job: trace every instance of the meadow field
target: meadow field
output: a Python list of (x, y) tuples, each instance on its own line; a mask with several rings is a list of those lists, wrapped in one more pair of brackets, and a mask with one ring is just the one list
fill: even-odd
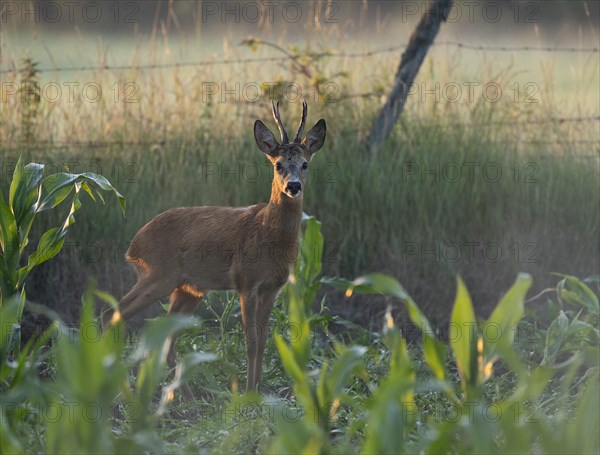
[[(136, 280), (123, 256), (130, 240), (142, 225), (166, 208), (197, 205), (247, 205), (268, 201), (272, 170), (256, 146), (251, 128), (258, 118), (274, 129), (269, 103), (282, 100), (282, 114), (290, 131), (300, 115), (302, 98), (308, 100), (310, 125), (325, 117), (328, 128), (326, 145), (311, 164), (303, 210), (322, 224), (308, 222), (306, 229), (321, 230), (324, 240), (302, 257), (296, 272), (305, 277), (287, 287), (276, 303), (272, 332), (284, 334), (266, 347), (263, 397), (237, 393), (245, 377), (245, 358), (239, 306), (234, 293), (211, 293), (196, 316), (208, 327), (181, 321), (187, 332), (177, 345), (181, 358), (196, 354), (196, 373), (182, 372), (192, 399), (168, 388), (164, 371), (136, 351), (136, 341), (159, 350), (149, 333), (113, 343), (91, 343), (81, 335), (59, 340), (49, 352), (31, 346), (1, 360), (36, 359), (27, 369), (35, 381), (4, 367), (2, 389), (6, 403), (28, 395), (31, 406), (19, 415), (4, 409), (3, 422), (14, 437), (13, 452), (75, 451), (206, 453), (483, 453), (598, 453), (598, 432), (587, 439), (587, 430), (598, 424), (598, 305), (600, 259), (600, 66), (596, 25), (565, 25), (550, 39), (542, 21), (505, 35), (485, 34), (485, 23), (468, 32), (448, 23), (426, 57), (397, 126), (378, 151), (370, 151), (364, 141), (384, 101), (414, 22), (405, 24), (383, 17), (348, 32), (342, 23), (305, 25), (301, 32), (285, 25), (239, 31), (230, 24), (189, 34), (173, 25), (175, 20), (141, 33), (91, 35), (80, 29), (54, 33), (47, 25), (6, 26), (2, 32), (2, 93), (0, 133), (1, 191), (7, 195), (17, 159), (46, 164), (45, 174), (93, 172), (105, 176), (126, 199), (125, 217), (110, 194), (104, 204), (85, 195), (60, 253), (30, 273), (21, 335), (40, 334), (54, 316), (39, 309), (40, 304), (65, 322), (50, 329), (66, 330), (92, 318), (82, 308), (92, 311), (96, 288), (119, 299)], [(512, 304), (521, 335), (494, 350), (471, 346), (470, 357), (448, 333), (448, 323), (467, 323), (471, 302), (457, 291), (464, 280), (478, 321), (495, 321)], [(97, 402), (108, 420), (54, 419), (33, 410), (36, 403), (57, 403), (56, 395)], [(100, 378), (88, 392), (69, 393), (69, 381), (87, 381), (86, 368), (69, 363), (67, 357), (93, 352), (124, 356), (129, 360), (109, 378), (100, 358), (88, 361)], [(449, 418), (449, 412), (487, 405), (524, 412), (525, 418)], [(69, 210), (68, 204), (40, 215), (29, 234), (31, 253), (43, 232), (62, 223)], [(296, 340), (286, 330), (295, 323), (311, 330)], [(455, 359), (483, 362), (472, 376)], [(70, 431), (80, 435), (71, 447), (59, 436)], [(401, 289), (372, 272), (383, 273), (403, 284)], [(123, 378), (132, 384), (130, 393), (119, 389)], [(484, 368), (500, 357), (492, 376)], [(422, 311), (422, 320), (411, 311), (410, 301)], [(145, 317), (165, 313), (158, 304)], [(318, 264), (319, 275), (311, 276), (309, 264)], [(47, 395), (30, 395), (39, 384)], [(352, 279), (368, 275), (363, 287)], [(574, 417), (576, 429), (564, 423)], [(453, 357), (440, 347), (449, 344)]]

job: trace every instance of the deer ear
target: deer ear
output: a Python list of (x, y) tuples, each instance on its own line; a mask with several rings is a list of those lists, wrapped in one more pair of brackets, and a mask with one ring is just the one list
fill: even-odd
[(271, 131), (264, 125), (262, 121), (256, 120), (254, 127), (254, 134), (256, 143), (258, 147), (261, 151), (267, 155), (272, 156), (278, 156), (277, 149), (279, 145)]
[(324, 119), (320, 119), (312, 128), (308, 133), (302, 143), (306, 145), (308, 149), (311, 156), (319, 150), (320, 150), (324, 143), (326, 135), (326, 123)]

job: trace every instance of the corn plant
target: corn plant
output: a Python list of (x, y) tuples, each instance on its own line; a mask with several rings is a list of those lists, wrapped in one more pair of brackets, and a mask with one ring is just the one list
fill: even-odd
[(416, 376), (408, 350), (407, 345), (399, 329), (395, 327), (390, 311), (388, 308), (384, 330), (385, 343), (390, 352), (389, 373), (383, 380), (373, 395), (369, 409), (367, 437), (361, 451), (366, 454), (377, 453), (383, 454), (405, 452), (410, 448), (410, 434), (416, 419), (413, 411), (415, 407), (414, 396), (416, 381)]
[[(170, 338), (174, 333), (197, 324), (197, 319), (189, 316), (168, 316), (154, 320), (145, 326), (132, 354), (128, 356), (124, 355), (126, 340), (123, 321), (114, 324), (104, 334), (95, 319), (93, 296), (101, 298), (113, 306), (117, 305), (113, 298), (99, 291), (86, 292), (79, 331), (70, 337), (61, 337), (56, 348), (57, 376), (53, 386), (53, 399), (57, 408), (65, 408), (61, 418), (47, 421), (46, 451), (50, 453), (137, 453), (141, 451), (164, 451), (163, 443), (156, 433), (155, 428), (159, 417), (165, 413), (177, 390), (187, 379), (194, 366), (202, 362), (212, 360), (212, 354), (194, 353), (187, 356), (178, 364), (173, 381), (161, 388), (166, 372), (166, 356), (169, 350)], [(111, 417), (115, 415), (115, 405), (120, 405), (125, 423), (125, 428), (115, 434)], [(68, 419), (68, 406), (82, 409), (82, 415), (75, 419)], [(137, 371), (137, 375), (130, 385), (129, 378), (132, 371)], [(157, 407), (153, 399), (160, 390), (160, 400)]]
[(600, 315), (600, 307), (598, 298), (586, 283), (573, 276), (566, 275), (557, 285), (555, 291), (560, 309), (557, 316), (552, 322), (546, 332), (545, 344), (542, 365), (552, 366), (557, 364), (560, 357), (578, 350), (592, 348), (600, 344), (600, 332), (598, 328), (598, 322)]
[(275, 334), (275, 343), (285, 370), (294, 382), (294, 391), (302, 409), (302, 416), (299, 422), (291, 422), (278, 413), (277, 425), (280, 431), (272, 447), (273, 453), (327, 453), (331, 451), (330, 431), (332, 422), (340, 405), (351, 400), (344, 391), (349, 378), (360, 368), (360, 360), (366, 351), (366, 347), (358, 346), (347, 347), (340, 344), (335, 345), (336, 357), (331, 363), (325, 362), (318, 371), (309, 371), (309, 363), (311, 359), (311, 325), (309, 320), (316, 315), (310, 315), (310, 305), (314, 302), (320, 283), (317, 278), (321, 270), (321, 259), (323, 248), (323, 237), (320, 231), (320, 223), (312, 217), (305, 217), (306, 225), (301, 244), (299, 257), (295, 271), (286, 287), (285, 294), (288, 306), (289, 324), (288, 344), (282, 334)]
[[(91, 173), (75, 174), (64, 172), (43, 176), (44, 164), (33, 163), (25, 165), (21, 156), (16, 164), (9, 190), (8, 203), (0, 192), (0, 247), (2, 251), (0, 258), (0, 301), (5, 302), (17, 299), (19, 303), (12, 315), (6, 315), (2, 329), (2, 342), (8, 336), (18, 339), (12, 332), (18, 332), (18, 324), (21, 319), (26, 297), (25, 286), (27, 276), (33, 268), (51, 259), (61, 250), (68, 232), (75, 221), (75, 213), (81, 208), (80, 193), (82, 189), (95, 201), (97, 197), (104, 202), (101, 190), (114, 193), (118, 199), (123, 215), (125, 210), (125, 199), (110, 183), (105, 177)], [(65, 201), (70, 201), (70, 209), (63, 223), (59, 226), (48, 230), (41, 237), (34, 252), (25, 257), (31, 228), (38, 214), (56, 207)]]
[(310, 307), (315, 301), (317, 293), (320, 287), (319, 276), (322, 269), (322, 260), (324, 240), (321, 230), (321, 224), (315, 217), (309, 216), (303, 213), (303, 221), (305, 225), (300, 244), (300, 250), (294, 272), (296, 283), (302, 287), (301, 292), (302, 301), (305, 313), (310, 315)]
[[(144, 329), (132, 353), (126, 355), (126, 339), (123, 321), (119, 321), (103, 333), (95, 318), (95, 299), (98, 298), (113, 306), (117, 303), (112, 297), (91, 287), (83, 296), (83, 307), (78, 330), (67, 328), (58, 320), (47, 334), (24, 349), (15, 361), (8, 361), (3, 344), (0, 388), (2, 399), (2, 453), (25, 453), (20, 442), (20, 426), (25, 426), (29, 432), (42, 426), (44, 436), (39, 443), (46, 453), (131, 453), (164, 451), (163, 442), (156, 433), (157, 420), (165, 413), (177, 390), (189, 377), (196, 365), (215, 359), (211, 354), (195, 353), (185, 356), (177, 366), (173, 380), (161, 388), (166, 372), (165, 360), (170, 344), (169, 337), (178, 331), (197, 324), (197, 319), (189, 316), (167, 316), (150, 322)], [(52, 381), (39, 379), (36, 369), (42, 360), (47, 361), (50, 354), (54, 360), (55, 375)], [(41, 345), (52, 340), (52, 345), (42, 359), (37, 353)], [(160, 397), (158, 404), (153, 404), (156, 396)], [(130, 379), (136, 370), (136, 377)]]
[[(523, 315), (523, 301), (531, 282), (529, 275), (520, 275), (513, 286), (500, 301), (488, 320), (480, 323), (476, 320), (470, 296), (462, 280), (458, 279), (457, 293), (451, 318), (450, 345), (461, 384), (455, 385), (447, 365), (447, 347), (435, 338), (430, 324), (411, 298), (395, 279), (381, 274), (371, 274), (352, 281), (337, 278), (322, 280), (346, 290), (347, 297), (357, 293), (380, 293), (401, 299), (405, 304), (411, 321), (423, 332), (423, 357), (434, 378), (420, 385), (416, 383), (402, 335), (393, 329), (393, 321), (389, 315), (387, 338), (391, 356), (390, 375), (374, 392), (370, 409), (368, 435), (363, 449), (364, 453), (395, 453), (407, 451), (479, 453), (496, 453), (526, 451), (534, 444), (532, 428), (524, 425), (523, 416), (515, 417), (523, 403), (537, 400), (553, 374), (551, 370), (541, 366), (530, 372), (512, 351), (516, 325)], [(430, 424), (432, 428), (421, 437), (410, 441), (409, 435), (415, 432), (415, 406), (412, 395), (418, 385), (420, 390), (443, 392), (461, 418)], [(501, 402), (489, 403), (484, 396), (484, 384), (492, 377), (494, 364), (501, 358), (518, 374), (519, 382), (514, 394)], [(485, 418), (491, 405), (499, 413), (498, 419)], [(392, 418), (396, 423), (394, 428), (383, 428), (376, 422), (389, 422)]]
[[(9, 336), (0, 340), (0, 432), (2, 436), (0, 440), (0, 453), (25, 453), (23, 439), (34, 439), (38, 447), (43, 447), (41, 425), (43, 411), (48, 409), (51, 383), (40, 379), (40, 373), (48, 363), (51, 351), (44, 346), (56, 335), (58, 326), (54, 323), (40, 336), (36, 338), (30, 338), (23, 348), (9, 358), (14, 342)], [(19, 303), (18, 299), (14, 298), (9, 301), (5, 301), (0, 309), (0, 319), (3, 325), (16, 313)], [(8, 331), (9, 335), (15, 335), (15, 331)]]

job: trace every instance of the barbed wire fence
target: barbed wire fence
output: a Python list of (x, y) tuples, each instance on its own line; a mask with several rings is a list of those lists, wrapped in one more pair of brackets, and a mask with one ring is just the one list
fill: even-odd
[[(77, 66), (66, 67), (38, 68), (37, 73), (57, 72), (80, 72), (106, 70), (114, 71), (133, 70), (148, 70), (191, 67), (217, 65), (245, 64), (275, 62), (284, 62), (294, 58), (287, 55), (283, 56), (259, 57), (240, 59), (220, 59), (162, 63), (144, 64)], [(555, 53), (600, 53), (600, 48), (594, 47), (544, 47), (522, 46), (495, 46), (475, 45), (454, 41), (441, 41), (432, 43), (436, 47), (452, 47), (470, 50), (504, 52), (532, 52)], [(362, 52), (325, 52), (310, 54), (314, 58), (320, 58), (341, 59), (364, 58), (406, 49), (406, 43)], [(19, 69), (14, 65), (9, 69), (0, 69), (0, 74), (18, 73)]]
[[(300, 53), (280, 56), (228, 59), (217, 59), (182, 62), (154, 63), (150, 64), (88, 65), (64, 67), (36, 68), (36, 73), (54, 73), (69, 72), (147, 70), (189, 68), (216, 65), (243, 65), (273, 62), (285, 62), (297, 60), (301, 57)], [(447, 40), (432, 43), (436, 47), (450, 47), (475, 51), (508, 52), (576, 53), (595, 54), (600, 53), (600, 47), (569, 47), (499, 46), (477, 45)], [(537, 125), (550, 124), (556, 125), (570, 123), (597, 122), (600, 126), (600, 116), (583, 116), (581, 117), (566, 117), (513, 121), (503, 121), (480, 123), (453, 122), (449, 123), (426, 123), (427, 127), (447, 127), (480, 128), (495, 126)], [(67, 141), (37, 140), (35, 146), (67, 147), (72, 146), (98, 147), (121, 146), (165, 146), (169, 141), (164, 140), (144, 140), (136, 141), (118, 140), (98, 141), (94, 140), (84, 141)], [(366, 58), (378, 55), (400, 51), (406, 48), (406, 43), (360, 52), (323, 52), (310, 54), (313, 62), (318, 59), (345, 59)], [(490, 143), (512, 145), (528, 144), (555, 145), (585, 144), (600, 146), (600, 140), (516, 140), (510, 141), (486, 141)], [(373, 92), (344, 94), (344, 99), (382, 97), (383, 93)], [(0, 74), (17, 74), (21, 71), (13, 63), (9, 69), (0, 69)], [(600, 159), (600, 153), (593, 155), (577, 155), (576, 158), (587, 158)], [(18, 149), (22, 146), (16, 142), (14, 146), (6, 147), (3, 143), (0, 147), (5, 150)], [(228, 102), (240, 104), (239, 100)], [(329, 104), (334, 105), (341, 100)]]

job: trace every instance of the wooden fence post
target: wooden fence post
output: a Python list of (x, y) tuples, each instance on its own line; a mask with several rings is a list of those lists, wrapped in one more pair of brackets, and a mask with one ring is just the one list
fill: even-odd
[(382, 143), (386, 139), (402, 111), (406, 102), (409, 91), (412, 86), (417, 73), (430, 47), (439, 31), (442, 21), (446, 21), (452, 5), (452, 0), (437, 0), (431, 2), (427, 7), (424, 14), (412, 35), (407, 46), (402, 55), (391, 92), (378, 117), (373, 124), (366, 140), (366, 145), (371, 152), (376, 152)]

